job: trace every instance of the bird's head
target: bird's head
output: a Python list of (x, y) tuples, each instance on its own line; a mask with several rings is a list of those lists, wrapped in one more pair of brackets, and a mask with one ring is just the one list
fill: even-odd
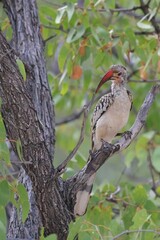
[(125, 84), (127, 81), (127, 71), (125, 67), (121, 65), (112, 65), (110, 68), (101, 80), (95, 92), (97, 93), (101, 86), (106, 82), (110, 80), (112, 80), (114, 83), (119, 85), (120, 84), (125, 85)]

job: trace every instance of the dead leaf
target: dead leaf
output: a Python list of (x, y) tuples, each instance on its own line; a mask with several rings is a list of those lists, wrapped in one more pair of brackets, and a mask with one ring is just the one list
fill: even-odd
[(77, 80), (81, 78), (82, 74), (82, 69), (79, 65), (75, 65), (73, 68), (71, 78), (75, 80)]
[(80, 56), (84, 57), (82, 56), (84, 56), (86, 52), (86, 48), (88, 39), (86, 38), (82, 40), (80, 44), (79, 51)]

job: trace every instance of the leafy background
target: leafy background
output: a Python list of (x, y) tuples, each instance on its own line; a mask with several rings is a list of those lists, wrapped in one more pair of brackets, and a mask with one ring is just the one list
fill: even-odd
[[(130, 128), (150, 87), (160, 80), (160, 44), (153, 19), (159, 24), (160, 20), (159, 0), (144, 1), (144, 4), (149, 3), (148, 11), (146, 15), (141, 7), (142, 1), (136, 0), (131, 1), (123, 0), (115, 1), (99, 0), (73, 1), (65, 2), (61, 0), (57, 1), (48, 0), (44, 1), (37, 1), (40, 23), (40, 29), (44, 41), (46, 62), (48, 73), (48, 78), (55, 106), (56, 118), (56, 148), (55, 163), (56, 167), (66, 157), (75, 146), (79, 138), (82, 121), (82, 107), (90, 100), (95, 89), (101, 78), (110, 66), (114, 64), (121, 64), (127, 66), (129, 78), (128, 88), (133, 92), (133, 107), (126, 130)], [(78, 232), (79, 238), (85, 240), (94, 239), (134, 239), (147, 240), (160, 238), (160, 206), (160, 128), (160, 95), (155, 101), (149, 113), (144, 129), (130, 147), (117, 156), (112, 157), (98, 172), (86, 215), (77, 219), (75, 223), (70, 224), (70, 234), (68, 239), (73, 239)], [(10, 163), (9, 151), (5, 142), (6, 134), (1, 116), (0, 121), (0, 196), (0, 239), (5, 239), (6, 225), (5, 206), (7, 202), (12, 201), (18, 207), (23, 206), (23, 221), (25, 221), (29, 207), (25, 190), (23, 186), (18, 184), (12, 175), (12, 167)], [(91, 144), (90, 137), (90, 123), (91, 111), (86, 128), (84, 141), (77, 154), (68, 165), (67, 172), (63, 175), (64, 179), (71, 176), (85, 165)], [(1, 4), (0, 13), (0, 27), (9, 42), (12, 36), (12, 30)], [(17, 63), (25, 80), (25, 70), (22, 62), (18, 59)], [(65, 122), (67, 116), (73, 117), (73, 121)], [(101, 91), (105, 92), (110, 86), (106, 84)], [(14, 198), (15, 194), (19, 196), (16, 202)], [(126, 230), (131, 232), (128, 236)], [(118, 187), (118, 193), (114, 194)]]

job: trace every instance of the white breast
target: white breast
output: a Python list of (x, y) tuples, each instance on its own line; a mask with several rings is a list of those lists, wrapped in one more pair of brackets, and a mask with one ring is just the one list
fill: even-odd
[(131, 103), (127, 93), (125, 89), (123, 91), (119, 91), (115, 96), (114, 102), (100, 118), (97, 122), (96, 127), (94, 142), (94, 149), (97, 150), (101, 147), (101, 139), (102, 139), (108, 142), (112, 142), (112, 141), (115, 136), (126, 124), (128, 120), (131, 106)]

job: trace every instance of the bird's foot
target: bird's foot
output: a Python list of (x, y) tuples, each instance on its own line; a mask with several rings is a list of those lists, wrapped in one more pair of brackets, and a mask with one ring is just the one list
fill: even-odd
[(111, 151), (109, 152), (113, 153), (119, 150), (120, 149), (120, 145), (118, 144), (114, 144), (116, 145), (107, 142), (102, 139), (101, 138), (102, 146), (103, 150), (106, 152)]
[(93, 159), (97, 157), (98, 153), (98, 151), (93, 152), (92, 150), (89, 150), (90, 158), (88, 159)]
[(117, 133), (116, 137), (117, 136), (120, 136), (125, 138), (125, 140), (131, 139), (132, 133), (131, 131), (126, 131), (122, 133)]

